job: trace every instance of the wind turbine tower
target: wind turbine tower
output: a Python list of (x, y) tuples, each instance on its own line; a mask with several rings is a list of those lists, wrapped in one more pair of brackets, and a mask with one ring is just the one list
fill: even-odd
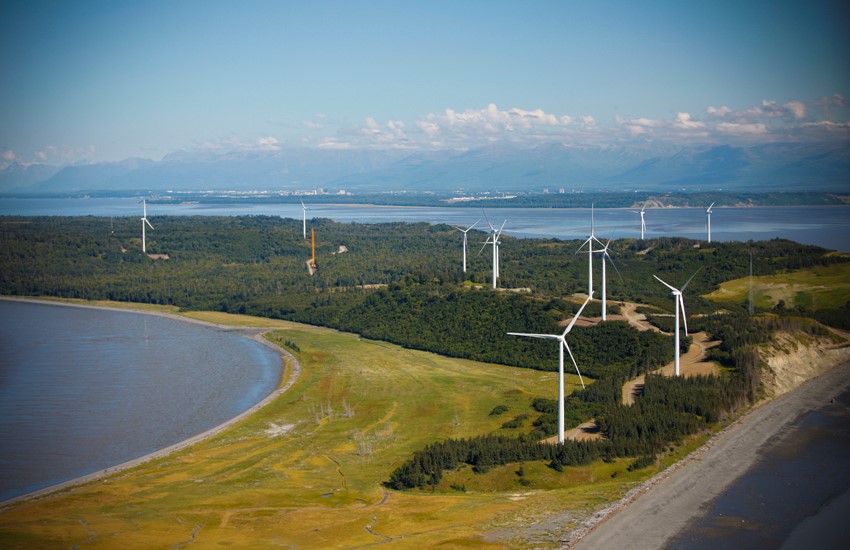
[(500, 275), (499, 270), (499, 239), (507, 220), (506, 218), (498, 230), (489, 222), (485, 211), (485, 217), (490, 228), (491, 234), (487, 239), (479, 252), (479, 256), (488, 243), (493, 245), (493, 256), (492, 265), (493, 277), (492, 288), (497, 289), (497, 281)]
[(303, 231), (303, 239), (306, 240), (306, 213), (307, 209), (303, 202), (303, 200), (301, 200), (302, 211)]
[(143, 198), (143, 217), (141, 218), (142, 224), (142, 245), (143, 253), (146, 253), (146, 225), (153, 229), (154, 229), (148, 220), (146, 216), (146, 202)]
[(710, 243), (711, 241), (711, 209), (715, 203), (712, 203), (707, 209), (706, 211), (707, 215), (707, 242)]
[(583, 388), (585, 387), (584, 382), (573, 355), (566, 341), (566, 336), (572, 329), (585, 307), (592, 298), (592, 292), (580, 308), (562, 334), (547, 334), (517, 333), (509, 332), (508, 335), (554, 340), (558, 340), (559, 352), (559, 380), (558, 403), (558, 444), (564, 444), (564, 419), (565, 415), (564, 406), (565, 395), (564, 386), (564, 349), (566, 349), (574, 365), (581, 382)]
[(600, 244), (602, 244), (600, 240), (595, 236), (594, 221), (594, 207), (592, 203), (591, 210), (591, 231), (588, 238), (579, 248), (576, 253), (580, 252), (586, 245), (589, 259), (588, 268), (588, 295), (593, 295), (593, 265), (592, 258), (594, 252), (600, 252), (593, 250), (593, 242), (595, 241)]
[(669, 284), (665, 282), (655, 275), (653, 275), (657, 280), (666, 286), (671, 290), (674, 297), (675, 320), (674, 331), (674, 373), (677, 378), (680, 374), (680, 345), (679, 316), (679, 311), (681, 308), (682, 318), (684, 325), (686, 337), (688, 333), (686, 315), (682, 294), (684, 290), (701, 268), (699, 268), (686, 282), (681, 289), (677, 289)]
[[(613, 262), (613, 260), (608, 251), (611, 240), (609, 240), (602, 249), (595, 251), (601, 254), (602, 272), (602, 321), (607, 320), (607, 290), (606, 285), (607, 281), (606, 268), (606, 260), (611, 263), (619, 277), (619, 272)], [(620, 278), (622, 280), (621, 275)]]
[(641, 240), (645, 240), (645, 215), (646, 201), (640, 211), (630, 211), (635, 213), (640, 214), (641, 222)]
[(453, 225), (451, 226), (457, 229), (463, 233), (463, 272), (466, 273), (467, 271), (467, 233), (477, 225), (480, 221), (480, 218), (471, 226), (465, 229), (459, 226)]

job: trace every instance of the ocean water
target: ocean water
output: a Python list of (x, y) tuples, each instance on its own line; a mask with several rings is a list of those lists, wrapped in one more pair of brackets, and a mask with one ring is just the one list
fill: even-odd
[(702, 515), (693, 521), (666, 546), (670, 550), (769, 549), (829, 549), (847, 548), (850, 540), (850, 447), (850, 392), (844, 392), (818, 409), (806, 414), (791, 430), (761, 451), (759, 461), (707, 506)]
[(145, 314), (0, 300), (0, 501), (110, 467), (171, 445), (218, 425), (255, 405), (278, 387), (283, 363), (276, 352), (254, 340), (220, 329)]
[[(770, 240), (777, 237), (850, 253), (850, 206), (802, 206), (794, 207), (712, 208), (712, 241), (726, 241)], [(485, 213), (479, 208), (441, 207), (392, 207), (361, 205), (308, 205), (308, 218), (319, 217), (342, 222), (376, 223), (387, 222), (419, 222), (455, 224), (467, 227), (480, 219), (478, 227), (486, 227)], [(496, 226), (506, 220), (505, 233), (512, 236), (569, 239), (586, 237), (590, 229), (590, 209), (492, 208), (486, 210), (486, 217)], [(141, 206), (135, 198), (23, 199), (1, 198), (0, 215), (60, 215), (141, 216)], [(188, 203), (170, 205), (148, 204), (148, 217), (153, 221), (157, 215), (214, 215), (218, 216), (267, 215), (302, 219), (301, 204), (206, 204)], [(704, 240), (707, 236), (707, 216), (702, 208), (660, 208), (645, 210), (646, 237), (681, 237)], [(595, 209), (595, 233), (601, 238), (640, 238), (640, 216), (629, 209)]]

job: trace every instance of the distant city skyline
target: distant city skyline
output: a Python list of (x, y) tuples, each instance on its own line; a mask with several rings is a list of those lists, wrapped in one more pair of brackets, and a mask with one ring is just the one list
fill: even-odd
[(13, 164), (103, 162), (139, 157), (157, 160), (173, 151), (273, 151), (291, 148), (465, 149), (501, 141), (532, 145), (548, 142), (601, 145), (774, 142), (779, 141), (847, 142), (850, 136), (849, 8), (841, 1), (763, 2), (745, 0), (692, 5), (669, 1), (631, 2), (292, 2), (4, 2), (0, 8), (0, 68), (4, 77), (0, 117), (0, 170)]

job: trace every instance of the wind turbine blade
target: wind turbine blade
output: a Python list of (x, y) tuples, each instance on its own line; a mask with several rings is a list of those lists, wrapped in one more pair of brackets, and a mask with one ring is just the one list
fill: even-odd
[(594, 203), (592, 203), (591, 208), (591, 237), (595, 236), (594, 235)]
[(643, 213), (645, 210), (646, 206), (646, 202), (645, 202), (641, 209), (640, 213)]
[(466, 231), (468, 231), (474, 228), (481, 220), (480, 217), (477, 221), (468, 228), (467, 229)]
[(301, 204), (303, 210), (304, 208), (306, 211), (306, 206), (304, 205), (303, 200), (299, 199), (299, 200)]
[(669, 284), (665, 282), (655, 275), (652, 276), (657, 279), (660, 282), (675, 292), (679, 292), (680, 291)]
[(586, 389), (583, 379), (573, 355), (570, 349), (565, 340), (562, 340), (562, 344), (566, 349), (576, 370), (576, 371), (579, 376), (583, 389)]
[(707, 212), (709, 213), (711, 212), (711, 208), (713, 207), (715, 203), (714, 202), (708, 207)]
[(588, 239), (583, 242), (574, 254), (574, 255), (577, 254), (582, 251), (583, 248), (590, 242), (592, 242), (592, 237), (589, 237)]
[[(681, 308), (683, 322), (684, 322), (685, 333), (686, 337), (688, 335), (688, 331), (686, 315), (683, 298), (680, 294), (678, 297), (678, 301)], [(678, 326), (677, 329), (678, 331)]]
[(486, 210), (485, 212), (482, 208), (482, 212), (489, 227), (490, 227), (491, 231), (495, 231), (495, 229), (492, 224), (491, 224), (487, 215), (486, 214)]
[(484, 241), (482, 248), (481, 248), (476, 256), (476, 257), (480, 256), (488, 244), (491, 244), (489, 235), (487, 239), (485, 242)]
[(148, 218), (143, 218), (144, 222), (152, 229), (154, 229), (154, 228), (147, 219)]
[(608, 254), (607, 249), (604, 254), (605, 257), (607, 257), (612, 267), (614, 267), (615, 271), (617, 274), (621, 282), (623, 282), (623, 279), (617, 267), (612, 258), (609, 254)]
[(702, 268), (703, 267), (699, 267), (694, 273), (681, 288), (681, 292), (683, 292), (687, 286), (696, 275)]
[(587, 298), (573, 318), (563, 333), (562, 337), (569, 333), (580, 316), (582, 312), (585, 307), (593, 297), (593, 292), (591, 292)]
[(534, 338), (547, 339), (552, 339), (556, 340), (561, 339), (559, 335), (540, 334), (528, 333), (523, 333), (507, 332), (508, 335), (528, 337)]

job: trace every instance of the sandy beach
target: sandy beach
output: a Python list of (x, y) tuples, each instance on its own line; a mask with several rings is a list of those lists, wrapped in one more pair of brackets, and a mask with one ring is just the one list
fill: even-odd
[(291, 353), (263, 337), (265, 333), (276, 329), (271, 327), (248, 328), (244, 327), (221, 325), (170, 313), (115, 307), (29, 298), (2, 296), (0, 300), (27, 302), (59, 306), (98, 309), (158, 316), (185, 322), (224, 329), (242, 334), (276, 351), (289, 366), (289, 376), (285, 379), (287, 368), (281, 370), (281, 379), (276, 390), (271, 393), (254, 406), (218, 425), (194, 436), (174, 444), (131, 460), (82, 476), (4, 501), (0, 502), (0, 507), (6, 506), (90, 482), (171, 454), (214, 436), (251, 415), (276, 399), (294, 384), (301, 372), (300, 364)]
[(846, 362), (809, 381), (773, 400), (764, 402), (728, 427), (706, 444), (687, 458), (641, 485), (616, 504), (599, 512), (576, 533), (567, 548), (587, 549), (604, 548), (656, 549), (662, 547), (698, 515), (707, 504), (756, 463), (762, 450), (805, 415), (850, 389), (850, 362)]

